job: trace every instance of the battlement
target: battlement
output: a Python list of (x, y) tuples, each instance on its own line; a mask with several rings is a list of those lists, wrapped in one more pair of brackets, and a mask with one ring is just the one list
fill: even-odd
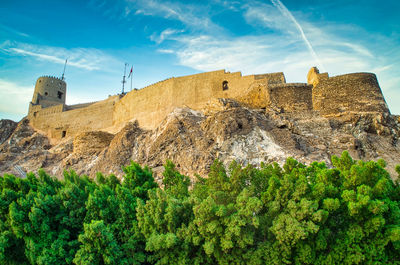
[(60, 78), (55, 76), (46, 75), (42, 75), (44, 76), (40, 76), (38, 79), (42, 78), (57, 79), (55, 80), (60, 81), (64, 82), (65, 81)]
[(66, 83), (58, 77), (44, 76), (38, 78), (28, 115), (32, 126), (47, 133), (49, 137), (58, 139), (75, 135), (83, 131), (100, 130), (115, 133), (127, 123), (136, 120), (143, 129), (155, 129), (162, 121), (170, 113), (176, 108), (188, 107), (194, 110), (201, 111), (205, 109), (210, 100), (221, 98), (229, 98), (253, 108), (270, 108), (285, 112), (318, 111), (325, 116), (333, 116), (348, 112), (377, 112), (382, 113), (389, 112), (375, 75), (371, 73), (358, 73), (329, 77), (328, 73), (319, 73), (319, 69), (312, 67), (307, 76), (307, 83), (286, 83), (285, 76), (282, 72), (242, 76), (241, 72), (229, 72), (221, 70), (165, 79), (140, 89), (129, 92), (124, 95), (111, 96), (105, 100), (68, 106), (65, 103)]

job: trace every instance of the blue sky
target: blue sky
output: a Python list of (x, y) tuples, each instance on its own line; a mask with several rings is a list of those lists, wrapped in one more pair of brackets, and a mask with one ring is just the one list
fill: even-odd
[(400, 0), (377, 1), (373, 0), (333, 1), (312, 0), (228, 1), (218, 0), (186, 1), (136, 0), (93, 0), (89, 1), (67, 0), (38, 0), (32, 1), (0, 0), (0, 117), (18, 120), (27, 114), (28, 103), (31, 99), (36, 78), (43, 75), (61, 76), (65, 59), (69, 58), (66, 71), (67, 91), (67, 104), (72, 104), (100, 100), (121, 91), (121, 82), (125, 62), (134, 66), (133, 87), (141, 88), (152, 83), (174, 76), (179, 76), (214, 70), (240, 71), (244, 74), (253, 74), (283, 71), (288, 82), (305, 82), (309, 67), (318, 66), (321, 72), (328, 71), (331, 76), (353, 72), (375, 72), (392, 114), (400, 114)]

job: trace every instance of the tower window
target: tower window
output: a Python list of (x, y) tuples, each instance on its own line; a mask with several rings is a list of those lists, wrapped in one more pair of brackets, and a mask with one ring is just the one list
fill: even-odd
[(228, 80), (227, 82), (226, 80), (222, 82), (222, 86), (223, 90), (228, 90)]
[(65, 138), (66, 136), (66, 131), (62, 131), (62, 138)]
[(58, 90), (58, 95), (57, 95), (59, 99), (62, 99), (63, 93), (59, 91)]

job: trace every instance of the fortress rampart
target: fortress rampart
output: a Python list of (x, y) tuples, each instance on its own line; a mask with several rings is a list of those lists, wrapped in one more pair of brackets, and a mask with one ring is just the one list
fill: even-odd
[[(327, 74), (321, 74), (317, 73), (313, 74), (312, 73), (314, 85), (312, 95), (313, 109), (320, 111), (322, 115), (328, 116), (335, 115), (346, 112), (390, 112), (385, 101), (377, 80), (376, 75), (372, 73), (357, 73), (341, 75), (340, 76), (328, 77)], [(316, 71), (314, 68), (309, 71)]]
[(95, 130), (101, 130), (115, 133), (130, 121), (137, 120), (140, 126), (145, 129), (155, 129), (165, 117), (177, 107), (188, 107), (195, 110), (202, 110), (212, 98), (231, 98), (254, 108), (272, 108), (287, 112), (315, 110), (320, 111), (324, 115), (332, 115), (344, 112), (389, 112), (375, 75), (368, 73), (359, 73), (333, 77), (329, 77), (327, 73), (320, 74), (316, 68), (312, 68), (308, 75), (308, 84), (302, 83), (287, 83), (283, 73), (275, 73), (243, 76), (240, 72), (230, 73), (223, 70), (167, 79), (156, 83), (139, 90), (134, 90), (124, 95), (111, 96), (106, 100), (69, 106), (65, 105), (66, 84), (62, 80), (52, 77), (40, 77), (36, 83), (34, 94), (29, 110), (28, 116), (32, 126), (46, 133), (49, 137), (57, 139), (75, 135), (81, 132)]
[(106, 130), (113, 125), (112, 120), (114, 108), (114, 104), (119, 100), (119, 96), (113, 96), (105, 100), (97, 102), (85, 107), (64, 111), (65, 106), (63, 104), (42, 109), (36, 109), (36, 115), (27, 115), (33, 127), (46, 133), (49, 137), (59, 139), (69, 136), (73, 136), (83, 131), (102, 130)]

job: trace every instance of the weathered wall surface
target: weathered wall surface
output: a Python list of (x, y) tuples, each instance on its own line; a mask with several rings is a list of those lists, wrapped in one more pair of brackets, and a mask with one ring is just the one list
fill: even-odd
[(377, 80), (375, 74), (369, 73), (355, 73), (320, 79), (314, 87), (312, 97), (313, 105), (313, 109), (320, 111), (322, 115), (337, 115), (344, 112), (390, 112), (385, 101)]
[(98, 102), (84, 108), (75, 109), (63, 112), (63, 104), (43, 109), (36, 114), (36, 117), (32, 115), (29, 118), (31, 123), (35, 128), (45, 132), (49, 136), (52, 138), (61, 138), (78, 134), (78, 133), (91, 130), (102, 130), (112, 126), (112, 118), (115, 102), (119, 101), (119, 96), (114, 96), (102, 101)]
[(64, 110), (71, 110), (75, 109), (84, 108), (89, 106), (93, 104), (99, 102), (97, 101), (95, 102), (85, 103), (70, 105), (65, 105)]
[[(223, 70), (169, 79), (139, 90), (130, 92), (116, 104), (113, 121), (114, 125), (122, 127), (127, 122), (131, 120), (138, 120), (140, 127), (147, 129), (155, 129), (165, 117), (176, 107), (188, 107), (195, 110), (201, 110), (211, 98), (231, 98), (238, 99), (246, 92), (255, 79), (255, 75), (246, 76), (242, 76), (240, 72), (229, 73)], [(283, 73), (263, 75), (257, 79), (263, 79), (270, 80), (275, 83), (284, 81)], [(226, 89), (224, 90), (223, 85), (226, 81)]]
[(275, 73), (261, 74), (254, 75), (254, 79), (256, 80), (263, 79), (269, 84), (277, 84), (286, 83), (286, 80), (284, 75), (283, 72), (279, 72)]
[(312, 85), (308, 85), (303, 83), (286, 83), (284, 84), (280, 84), (270, 85), (267, 89), (267, 105), (270, 107), (277, 108), (281, 109), (286, 112), (308, 110), (312, 110)]

